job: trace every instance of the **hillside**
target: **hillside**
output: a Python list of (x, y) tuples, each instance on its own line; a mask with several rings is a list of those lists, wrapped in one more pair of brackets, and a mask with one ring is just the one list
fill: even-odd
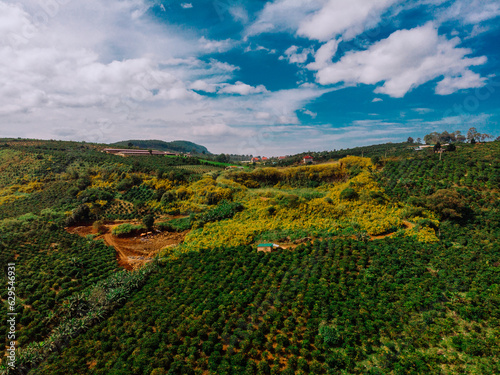
[[(458, 145), (456, 151), (439, 154), (409, 150), (407, 145), (380, 145), (353, 150), (353, 157), (347, 149), (324, 154), (326, 164), (271, 167), (228, 171), (195, 158), (120, 157), (96, 151), (91, 145), (73, 142), (8, 141), (0, 146), (0, 257), (2, 264), (16, 263), (17, 370), (6, 369), (9, 374), (170, 374), (500, 374), (500, 231), (500, 142)], [(282, 248), (272, 253), (257, 252), (258, 243), (276, 243)], [(0, 314), (7, 316), (9, 295), (4, 287)], [(6, 333), (9, 324), (3, 319), (0, 329)]]
[(110, 146), (119, 147), (128, 147), (130, 143), (135, 147), (142, 149), (153, 149), (161, 151), (166, 151), (186, 153), (203, 154), (210, 154), (207, 148), (201, 145), (196, 144), (192, 142), (179, 140), (177, 141), (167, 142), (159, 140), (128, 140), (126, 141), (122, 141), (110, 144)]

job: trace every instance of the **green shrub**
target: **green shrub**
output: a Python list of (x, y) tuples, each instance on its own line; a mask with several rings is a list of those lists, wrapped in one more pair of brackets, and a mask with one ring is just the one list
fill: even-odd
[(150, 230), (151, 230), (154, 225), (155, 218), (154, 217), (152, 214), (147, 214), (149, 215), (144, 216), (142, 220), (142, 222), (147, 229)]
[(176, 192), (175, 190), (168, 190), (170, 191), (166, 191), (161, 197), (161, 203), (165, 204), (170, 203), (176, 200), (177, 197)]
[(343, 190), (340, 195), (340, 199), (345, 200), (355, 200), (358, 198), (358, 194), (357, 193), (354, 189), (350, 188), (347, 188)]
[(244, 208), (242, 204), (238, 202), (230, 202), (223, 200), (214, 208), (203, 213), (198, 216), (198, 221), (204, 224), (204, 223), (217, 221), (233, 217), (237, 213), (243, 210)]
[(107, 228), (102, 220), (98, 220), (93, 223), (93, 227), (95, 231), (99, 234), (103, 234), (106, 233), (107, 229)]
[(194, 220), (193, 216), (188, 216), (190, 217), (174, 219), (167, 222), (158, 223), (157, 225), (160, 230), (170, 231), (175, 232), (181, 232), (187, 230), (188, 230), (192, 227), (193, 221)]
[(112, 233), (115, 236), (119, 237), (123, 237), (128, 235), (137, 234), (141, 232), (145, 229), (147, 229), (142, 225), (135, 225), (127, 223), (125, 223), (113, 228)]

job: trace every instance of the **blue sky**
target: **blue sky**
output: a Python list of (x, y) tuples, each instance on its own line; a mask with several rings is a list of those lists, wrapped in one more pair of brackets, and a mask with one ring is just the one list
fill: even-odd
[(118, 0), (78, 2), (74, 0), (0, 0), (0, 136), (109, 142), (127, 139), (189, 140), (205, 145), (213, 152), (265, 155), (276, 155), (345, 148), (368, 144), (405, 141), (410, 135), (415, 139), (433, 131), (466, 131), (471, 127), (495, 136), (500, 136), (500, 3), (496, 0), (295, 0), (253, 1), (205, 0), (176, 1)]

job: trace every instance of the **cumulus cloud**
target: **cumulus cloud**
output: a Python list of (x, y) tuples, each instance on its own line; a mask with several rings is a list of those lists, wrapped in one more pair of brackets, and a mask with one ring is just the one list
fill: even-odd
[(206, 39), (203, 35), (198, 41), (200, 46), (207, 52), (219, 52), (219, 53), (227, 51), (233, 47), (235, 42), (230, 39), (222, 40), (212, 40)]
[(313, 40), (326, 41), (340, 35), (346, 40), (353, 38), (367, 29), (376, 26), (380, 20), (381, 15), (389, 8), (401, 0), (352, 0), (348, 1), (338, 0), (277, 0), (266, 4), (256, 21), (247, 29), (247, 36), (256, 35), (267, 32), (293, 31), (299, 35)]
[[(7, 37), (0, 40), (0, 101), (9, 104), (1, 109), (1, 113), (35, 111), (41, 108), (50, 109), (69, 107), (85, 107), (106, 106), (111, 110), (124, 101), (131, 101), (196, 99), (197, 95), (186, 88), (185, 84), (176, 76), (159, 68), (158, 62), (146, 57), (139, 57), (149, 48), (146, 43), (133, 54), (123, 50), (117, 53), (117, 59), (110, 59), (112, 53), (100, 43), (106, 38), (105, 31), (117, 32), (121, 26), (114, 28), (108, 24), (106, 28), (89, 32), (88, 37), (83, 39), (82, 44), (78, 42), (79, 33), (59, 32), (65, 28), (68, 21), (66, 17), (67, 9), (60, 5), (47, 14), (49, 24), (43, 26), (37, 25), (26, 9), (30, 9), (31, 3), (27, 2), (23, 8), (20, 4), (12, 4), (0, 2), (0, 14), (9, 16), (10, 22), (2, 22), (3, 32)], [(144, 25), (144, 21), (135, 18), (138, 11), (144, 12), (144, 8), (139, 7), (137, 2), (132, 1), (127, 3), (110, 3), (99, 8), (109, 15), (109, 20), (116, 16), (117, 9), (124, 9), (128, 3), (129, 28), (135, 32), (130, 39), (131, 46), (142, 39), (142, 31), (151, 31), (153, 26)], [(174, 46), (178, 38), (163, 36), (165, 42)], [(81, 13), (85, 13), (89, 8), (79, 8)], [(123, 54), (127, 54), (129, 58), (121, 58)], [(74, 16), (71, 20), (78, 23)], [(89, 48), (92, 42), (95, 48)]]
[(227, 84), (222, 87), (218, 92), (224, 94), (231, 94), (246, 95), (263, 93), (268, 92), (264, 85), (252, 86), (239, 81), (234, 84)]
[(307, 65), (306, 67), (311, 70), (319, 70), (324, 68), (330, 64), (337, 51), (339, 43), (341, 42), (341, 39), (337, 40), (333, 39), (328, 42), (324, 44), (316, 51), (315, 56), (315, 61)]
[(284, 52), (284, 56), (280, 56), (279, 60), (284, 60), (284, 59), (288, 60), (289, 63), (294, 64), (302, 64), (306, 62), (309, 56), (309, 55), (313, 53), (313, 49), (311, 48), (301, 48), (297, 46), (293, 45), (292, 45)]
[(295, 31), (305, 15), (318, 10), (324, 5), (325, 0), (276, 0), (273, 2), (267, 2), (257, 19), (247, 28), (246, 33), (247, 36), (257, 35), (268, 32)]
[(471, 58), (465, 57), (473, 51), (466, 48), (457, 48), (461, 41), (457, 38), (449, 40), (439, 35), (432, 22), (410, 30), (398, 30), (385, 39), (374, 44), (364, 51), (350, 52), (343, 56), (339, 62), (330, 65), (318, 71), (317, 76), (317, 81), (324, 85), (342, 82), (349, 84), (377, 84), (384, 81), (382, 86), (377, 87), (375, 92), (389, 95), (395, 97), (403, 97), (408, 91), (440, 76), (445, 76), (436, 89), (437, 94), (449, 94), (460, 89), (483, 86), (484, 82), (480, 76), (468, 70), (472, 66), (484, 64), (487, 60), (484, 56)]
[(182, 8), (187, 9), (193, 8), (193, 7), (192, 3), (182, 3), (180, 4)]
[(362, 33), (365, 29), (376, 26), (380, 20), (381, 14), (394, 4), (400, 0), (352, 0), (348, 1), (336, 0), (328, 0), (321, 9), (309, 15), (300, 22), (297, 32), (298, 35), (306, 37), (310, 39), (326, 41), (341, 34), (345, 40), (349, 40)]
[(476, 88), (483, 87), (485, 84), (486, 78), (480, 76), (480, 75), (469, 70), (466, 70), (461, 74), (453, 77), (449, 76), (444, 77), (436, 86), (436, 93), (440, 95), (448, 95), (453, 93), (459, 90), (472, 88)]

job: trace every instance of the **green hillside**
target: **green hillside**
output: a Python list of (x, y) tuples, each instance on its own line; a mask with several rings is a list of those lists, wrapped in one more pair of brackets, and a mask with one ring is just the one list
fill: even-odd
[[(0, 252), (3, 285), (7, 285), (8, 263), (15, 263), (16, 285), (16, 369), (8, 368), (4, 355), (0, 367), (11, 374), (188, 374), (500, 374), (500, 142), (458, 144), (455, 151), (438, 154), (432, 150), (414, 151), (405, 144), (376, 146), (314, 154), (323, 164), (228, 170), (195, 158), (122, 157), (100, 153), (94, 145), (74, 142), (6, 140), (0, 144)], [(0, 313), (5, 317), (10, 310), (8, 289), (1, 290)], [(258, 243), (280, 244), (280, 249), (271, 253), (256, 252)], [(9, 326), (6, 318), (0, 322), (0, 330), (7, 333)]]
[(131, 144), (133, 144), (133, 147), (137, 147), (141, 149), (153, 149), (163, 151), (180, 152), (185, 153), (206, 154), (210, 154), (207, 148), (201, 145), (196, 144), (192, 142), (179, 140), (177, 141), (167, 142), (159, 140), (128, 140), (126, 141), (122, 141), (110, 144), (110, 146), (123, 147), (127, 147)]

